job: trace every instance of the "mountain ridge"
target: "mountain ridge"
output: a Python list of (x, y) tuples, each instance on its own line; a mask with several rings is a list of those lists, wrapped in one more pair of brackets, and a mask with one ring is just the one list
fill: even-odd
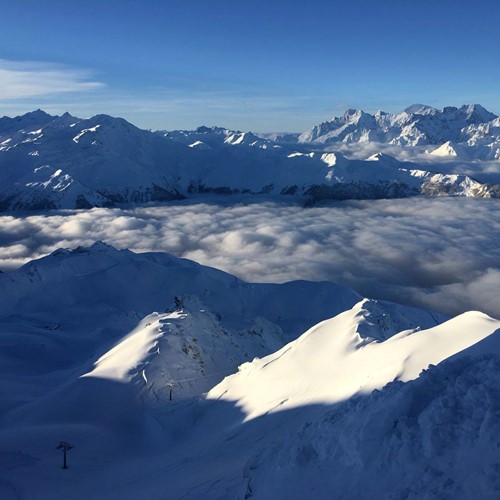
[[(311, 490), (317, 498), (383, 493), (389, 481), (403, 497), (409, 490), (420, 499), (430, 479), (439, 496), (453, 488), (453, 498), (460, 498), (461, 487), (480, 488), (484, 498), (494, 498), (498, 481), (493, 473), (484, 481), (484, 470), (495, 470), (498, 437), (499, 321), (473, 311), (450, 319), (428, 310), (361, 298), (355, 291), (327, 282), (293, 282), (281, 285), (246, 283), (227, 273), (163, 253), (138, 254), (97, 242), (89, 247), (63, 248), (16, 270), (0, 274), (0, 376), (2, 417), (0, 421), (0, 490), (6, 498), (17, 498), (19, 490), (28, 498), (165, 498), (166, 491), (173, 498), (271, 498), (307, 497)], [(69, 457), (70, 475), (60, 472), (60, 453), (54, 448), (62, 438), (75, 446)], [(481, 463), (481, 473), (471, 472), (470, 461)]]
[[(326, 136), (336, 139), (378, 140), (380, 134), (374, 128), (378, 122), (389, 123), (399, 120), (387, 114), (370, 115), (359, 110), (348, 110), (343, 117), (321, 125), (328, 133), (304, 141), (304, 134), (297, 144), (287, 142), (279, 143), (251, 132), (234, 131), (220, 127), (200, 127), (193, 131), (154, 132), (140, 129), (123, 119), (101, 114), (87, 119), (80, 119), (67, 113), (53, 117), (40, 110), (0, 123), (0, 210), (34, 210), (64, 208), (85, 208), (131, 203), (162, 202), (185, 198), (200, 193), (241, 194), (262, 194), (300, 196), (312, 199), (363, 199), (401, 197), (421, 194), (493, 197), (500, 195), (498, 187), (482, 184), (463, 174), (450, 175), (412, 162), (402, 162), (388, 156), (379, 156), (376, 170), (373, 163), (325, 153), (317, 148)], [(498, 140), (500, 145), (500, 128), (496, 118), (487, 124), (468, 125), (467, 132), (470, 144), (463, 146), (459, 143), (460, 151), (475, 147), (486, 148), (492, 130), (499, 133)], [(463, 106), (459, 108), (445, 108), (441, 114), (474, 123), (488, 112), (476, 106)], [(436, 114), (420, 111), (413, 115), (426, 119)]]
[[(416, 104), (408, 107), (402, 112), (394, 114), (379, 111), (373, 115), (360, 110), (351, 109), (346, 111), (343, 116), (330, 119), (314, 127), (300, 135), (298, 139), (299, 143), (333, 144), (338, 142), (351, 143), (372, 141), (402, 146), (439, 145), (449, 141), (465, 142), (474, 132), (479, 125), (497, 120), (498, 116), (478, 104), (463, 105), (459, 108), (451, 106), (445, 107), (441, 110), (426, 105)], [(496, 156), (497, 151), (491, 154)]]

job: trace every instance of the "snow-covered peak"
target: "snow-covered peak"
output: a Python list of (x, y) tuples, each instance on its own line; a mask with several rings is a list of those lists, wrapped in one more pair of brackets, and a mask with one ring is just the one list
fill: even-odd
[[(72, 308), (103, 306), (121, 309), (125, 308), (144, 316), (153, 310), (163, 311), (174, 303), (174, 297), (197, 296), (210, 308), (229, 320), (236, 317), (246, 320), (261, 316), (281, 327), (289, 339), (296, 336), (309, 326), (359, 301), (361, 297), (350, 288), (331, 283), (293, 282), (280, 285), (246, 283), (224, 272), (164, 253), (135, 253), (125, 249), (119, 250), (101, 241), (87, 247), (79, 247), (73, 250), (59, 249), (48, 256), (28, 263), (14, 272), (0, 275), (0, 315), (9, 311), (13, 312), (19, 304), (24, 303), (23, 312), (29, 315), (32, 307), (44, 314), (55, 317), (70, 315)], [(13, 285), (17, 292), (9, 290)]]
[(228, 136), (224, 141), (225, 144), (236, 145), (248, 145), (250, 146), (261, 145), (266, 141), (258, 137), (251, 132), (237, 132)]
[[(165, 498), (165, 477), (171, 498), (310, 498), (364, 498), (384, 498), (389, 488), (400, 498), (432, 497), (463, 498), (496, 498), (498, 482), (494, 472), (498, 457), (499, 321), (473, 311), (447, 321), (433, 312), (360, 298), (355, 292), (324, 282), (298, 282), (279, 285), (245, 283), (225, 273), (164, 254), (136, 254), (98, 242), (90, 247), (60, 251), (15, 271), (0, 274), (0, 297), (1, 459), (8, 471), (0, 486), (6, 498), (54, 498), (54, 480), (57, 475), (57, 498), (70, 497), (75, 490), (81, 498)], [(62, 438), (76, 446), (69, 456), (69, 473), (57, 473), (60, 455), (54, 448)], [(306, 323), (316, 325), (283, 347), (282, 327)], [(421, 373), (431, 363), (440, 365)]]
[(433, 150), (430, 154), (435, 156), (444, 157), (458, 157), (459, 155), (458, 150), (457, 152), (457, 147), (452, 141), (448, 141), (443, 144), (437, 148)]
[[(368, 394), (394, 380), (408, 381), (414, 379), (431, 364), (435, 365), (487, 337), (500, 328), (500, 322), (478, 312), (468, 312), (434, 327), (427, 318), (427, 327), (415, 316), (415, 324), (423, 328), (408, 327), (408, 317), (399, 324), (391, 320), (391, 311), (383, 312), (383, 308), (373, 302), (364, 300), (348, 310), (329, 320), (320, 323), (274, 354), (240, 366), (238, 373), (227, 378), (209, 392), (208, 399), (222, 399), (236, 403), (249, 419), (273, 412), (309, 405), (340, 403), (358, 394)], [(390, 327), (384, 332), (384, 325), (390, 323)]]
[(375, 138), (371, 133), (376, 129), (377, 123), (374, 116), (361, 110), (355, 109), (349, 109), (340, 117), (335, 117), (328, 121), (316, 126), (300, 135), (298, 139), (299, 143), (317, 142), (326, 144), (330, 142), (364, 142)]
[(227, 134), (229, 130), (223, 127), (216, 126), (212, 126), (210, 127), (202, 125), (198, 127), (195, 131), (196, 133), (203, 134), (218, 134), (227, 135)]
[(346, 122), (355, 122), (357, 121), (366, 114), (365, 112), (360, 109), (352, 108), (350, 108), (345, 111), (343, 117)]
[(113, 254), (121, 251), (114, 247), (100, 240), (98, 240), (88, 247), (84, 247), (80, 246), (73, 250), (78, 253), (86, 252), (88, 253), (92, 253), (96, 252), (100, 253), (105, 252), (103, 253)]
[[(331, 407), (321, 416), (309, 414), (303, 425), (255, 454), (246, 469), (249, 487), (253, 498), (308, 498), (313, 489), (315, 498), (323, 500), (334, 498), (361, 498), (386, 499), (388, 490), (391, 498), (434, 499), (496, 499), (497, 476), (484, 474), (496, 463), (500, 441), (498, 430), (497, 405), (500, 382), (500, 330), (472, 346), (425, 371), (416, 379), (405, 383), (395, 382), (371, 393)], [(283, 421), (293, 420), (289, 415), (283, 414)]]
[(262, 319), (255, 320), (248, 329), (242, 328), (236, 331), (231, 331), (222, 326), (220, 315), (212, 311), (196, 296), (175, 297), (175, 307), (167, 312), (150, 314), (140, 321), (136, 328), (96, 361), (93, 369), (83, 377), (95, 377), (118, 381), (123, 383), (132, 382), (139, 386), (144, 398), (152, 399), (152, 404), (168, 404), (169, 398), (168, 393), (171, 384), (176, 400), (195, 395), (199, 396), (235, 370), (238, 365), (245, 360), (264, 355), (283, 346), (284, 340), (279, 327)]
[(299, 142), (304, 143), (332, 144), (336, 142), (342, 142), (347, 143), (372, 141), (393, 144), (401, 146), (416, 146), (428, 144), (438, 144), (451, 140), (458, 141), (462, 129), (472, 124), (478, 124), (493, 120), (497, 117), (479, 105), (464, 105), (459, 108), (451, 106), (446, 107), (441, 110), (422, 104), (415, 104), (406, 108), (403, 112), (396, 114), (390, 114), (379, 111), (374, 115), (359, 110), (349, 109), (341, 117), (337, 117), (314, 127), (299, 137)]
[(412, 114), (420, 114), (424, 115), (435, 114), (439, 112), (436, 108), (427, 105), (421, 104), (414, 104), (404, 109), (404, 112), (411, 115)]
[(467, 105), (464, 105), (459, 109), (466, 114), (468, 122), (472, 124), (488, 122), (498, 117), (494, 114), (485, 109), (484, 107), (479, 104), (471, 104)]
[(13, 118), (5, 116), (0, 119), (0, 135), (17, 131), (26, 130), (33, 130), (41, 128), (48, 123), (57, 118), (57, 116), (53, 116), (39, 109)]
[(395, 158), (385, 153), (380, 152), (375, 154), (374, 154), (367, 158), (367, 161), (376, 161), (381, 162), (392, 163), (392, 164), (396, 163), (400, 164), (400, 162)]

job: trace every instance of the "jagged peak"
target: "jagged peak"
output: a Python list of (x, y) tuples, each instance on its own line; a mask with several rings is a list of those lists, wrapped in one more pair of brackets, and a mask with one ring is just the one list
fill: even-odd
[[(195, 132), (198, 133), (220, 133), (233, 132), (226, 128), (218, 126), (207, 126), (203, 125), (196, 128)], [(239, 131), (234, 131), (235, 133), (239, 133)]]
[(477, 104), (465, 104), (460, 107), (460, 109), (462, 109), (468, 112), (479, 111), (490, 112), (487, 110), (482, 105), (475, 103)]
[(116, 117), (106, 114), (97, 114), (89, 118), (82, 120), (83, 124), (87, 128), (97, 125), (113, 127), (120, 127), (126, 129), (140, 130), (140, 129), (125, 119), (120, 117)]
[(407, 107), (404, 111), (408, 114), (433, 114), (438, 112), (439, 111), (435, 108), (431, 106), (417, 103), (418, 104), (413, 104)]
[(65, 248), (59, 248), (52, 252), (49, 256), (59, 256), (64, 255), (66, 256), (74, 254), (89, 253), (101, 252), (112, 253), (121, 252), (118, 249), (100, 240), (98, 240), (89, 246), (85, 246), (81, 245), (73, 249)]
[(362, 117), (368, 115), (367, 113), (360, 109), (352, 108), (348, 108), (345, 112), (343, 116), (344, 120), (350, 122), (358, 120)]
[(439, 144), (448, 139), (461, 142), (460, 135), (463, 128), (468, 125), (477, 125), (490, 122), (498, 117), (478, 104), (462, 105), (460, 108), (449, 106), (440, 110), (428, 105), (417, 103), (408, 107), (402, 112), (395, 114), (379, 110), (373, 115), (362, 110), (353, 108), (347, 109), (343, 115), (331, 119), (313, 127), (299, 136), (298, 143), (314, 142), (327, 144), (337, 142), (357, 142), (374, 141), (405, 146), (417, 146), (425, 144)]
[(28, 112), (23, 115), (21, 115), (25, 117), (30, 116), (36, 117), (34, 116), (41, 117), (46, 117), (55, 118), (56, 116), (50, 114), (39, 108), (35, 110)]
[(43, 119), (47, 121), (58, 118), (58, 115), (51, 115), (43, 110), (39, 109), (28, 112), (24, 114), (13, 117), (5, 116), (1, 118), (2, 120), (15, 121), (37, 120), (41, 120)]
[(399, 163), (399, 160), (392, 156), (382, 152), (377, 152), (379, 153), (374, 154), (367, 158), (368, 161), (378, 161), (395, 162)]
[(464, 104), (459, 109), (467, 114), (468, 118), (472, 118), (474, 115), (482, 121), (487, 122), (485, 121), (490, 121), (498, 117), (498, 116), (493, 113), (489, 111), (480, 104)]
[(344, 116), (351, 116), (363, 114), (366, 113), (362, 110), (357, 108), (349, 108), (345, 111)]
[(244, 144), (248, 144), (249, 140), (254, 142), (257, 141), (261, 142), (265, 140), (258, 137), (251, 132), (231, 132), (224, 141), (225, 144), (235, 145)]
[(101, 240), (97, 240), (89, 247), (88, 248), (91, 252), (92, 250), (103, 251), (117, 251), (117, 249), (111, 245), (110, 245), (106, 243)]
[(458, 149), (456, 145), (451, 141), (446, 141), (445, 143), (430, 152), (431, 155), (436, 156), (447, 157), (445, 156), (452, 157), (458, 157), (459, 155)]

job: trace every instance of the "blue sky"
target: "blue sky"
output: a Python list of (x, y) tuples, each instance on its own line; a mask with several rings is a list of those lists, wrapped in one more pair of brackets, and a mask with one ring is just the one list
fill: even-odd
[(302, 131), (351, 107), (374, 110), (398, 111), (415, 102), (437, 106), (479, 103), (500, 115), (500, 29), (500, 3), (496, 0), (481, 1), (441, 0), (356, 0), (262, 1), (242, 2), (222, 0), (89, 0), (82, 2), (51, 0), (5, 2), (0, 19), (0, 114), (15, 115), (40, 107), (56, 114), (66, 111), (84, 117), (101, 112), (121, 116), (144, 128), (193, 128), (202, 124), (258, 131)]

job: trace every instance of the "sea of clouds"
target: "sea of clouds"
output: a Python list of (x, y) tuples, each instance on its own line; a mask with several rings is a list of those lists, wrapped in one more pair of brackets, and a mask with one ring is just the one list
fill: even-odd
[(392, 200), (337, 202), (305, 208), (299, 204), (253, 198), (230, 198), (197, 199), (165, 205), (122, 209), (98, 208), (86, 211), (58, 211), (28, 214), (8, 214), (0, 217), (0, 270), (9, 271), (32, 259), (45, 255), (60, 247), (74, 248), (101, 240), (118, 248), (128, 248), (136, 252), (164, 251), (224, 270), (249, 281), (282, 282), (296, 279), (331, 280), (351, 286), (365, 296), (428, 307), (450, 314), (476, 309), (500, 318), (500, 200), (483, 200), (460, 198), (412, 198)]

